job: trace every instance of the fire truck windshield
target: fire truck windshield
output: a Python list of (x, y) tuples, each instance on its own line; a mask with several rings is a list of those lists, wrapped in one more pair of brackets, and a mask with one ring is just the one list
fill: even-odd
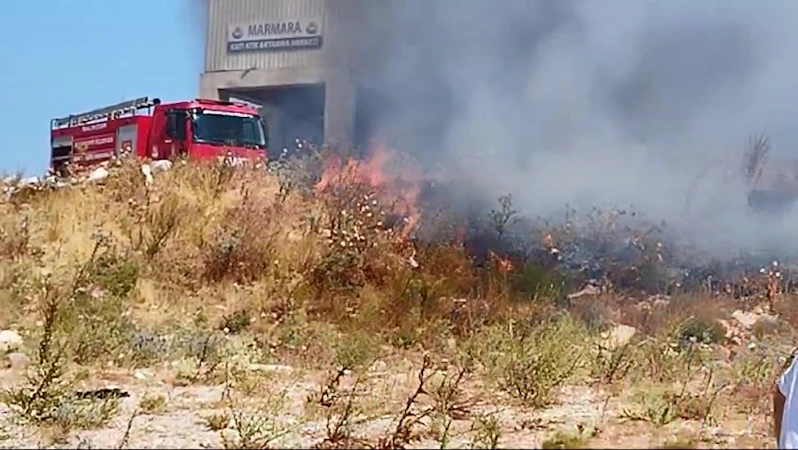
[(194, 142), (222, 145), (228, 145), (250, 147), (265, 149), (266, 145), (266, 136), (263, 124), (258, 116), (224, 111), (205, 110), (192, 112), (192, 133)]

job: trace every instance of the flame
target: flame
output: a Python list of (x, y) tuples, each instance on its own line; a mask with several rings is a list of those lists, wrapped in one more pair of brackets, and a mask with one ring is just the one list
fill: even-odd
[(493, 261), (500, 273), (508, 274), (514, 270), (514, 266), (511, 260), (507, 258), (503, 258), (496, 254), (493, 250), (488, 250), (488, 256), (491, 261)]
[(413, 164), (402, 161), (396, 152), (381, 144), (375, 144), (372, 148), (367, 159), (361, 160), (350, 158), (344, 159), (337, 155), (328, 155), (324, 158), (321, 176), (315, 187), (316, 192), (322, 192), (343, 185), (359, 185), (371, 188), (386, 208), (386, 212), (402, 216), (405, 224), (403, 228), (405, 235), (414, 229), (420, 218), (420, 210), (418, 203), (421, 192), (421, 184), (423, 180), (419, 172)]

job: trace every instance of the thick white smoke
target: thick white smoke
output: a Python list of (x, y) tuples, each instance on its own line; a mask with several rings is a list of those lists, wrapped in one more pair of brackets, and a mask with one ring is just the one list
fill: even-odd
[(798, 63), (793, 54), (798, 45), (798, 3), (733, 0), (572, 0), (399, 0), (379, 2), (369, 20), (365, 55), (358, 72), (370, 91), (361, 97), (380, 97), (370, 113), (389, 129), (402, 130), (394, 145), (412, 151), (425, 161), (442, 163), (465, 179), (469, 195), (513, 193), (517, 209), (531, 216), (551, 214), (567, 204), (632, 207), (652, 219), (661, 219), (719, 251), (774, 244), (798, 246), (797, 216), (776, 218), (753, 216), (746, 207), (746, 188), (736, 176), (749, 135), (766, 132), (772, 144), (771, 160), (797, 158)]

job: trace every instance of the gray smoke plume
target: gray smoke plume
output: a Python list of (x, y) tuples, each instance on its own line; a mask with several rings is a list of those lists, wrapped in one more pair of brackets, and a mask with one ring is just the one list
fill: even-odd
[(355, 66), (362, 85), (361, 105), (395, 148), (412, 152), (428, 165), (441, 164), (464, 181), (464, 195), (492, 197), (512, 192), (519, 210), (529, 216), (554, 214), (565, 205), (632, 207), (651, 219), (666, 220), (684, 236), (705, 244), (718, 252), (775, 245), (796, 247), (798, 214), (776, 217), (752, 215), (746, 204), (747, 189), (737, 174), (749, 135), (766, 132), (772, 144), (771, 162), (796, 158), (798, 61), (793, 56), (798, 43), (798, 4), (786, 1), (694, 0), (386, 0), (374, 3), (362, 26), (367, 29), (362, 58)]

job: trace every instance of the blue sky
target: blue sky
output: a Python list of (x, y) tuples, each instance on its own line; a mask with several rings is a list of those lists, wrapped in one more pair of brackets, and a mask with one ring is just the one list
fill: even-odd
[(196, 97), (203, 60), (203, 22), (199, 0), (12, 0), (4, 3), (0, 17), (0, 54), (4, 68), (0, 72), (0, 90), (4, 104), (0, 111), (0, 129), (3, 135), (0, 145), (0, 173), (23, 171), (29, 174), (40, 174), (47, 168), (49, 156), (49, 119), (143, 96), (158, 97), (165, 100)]

